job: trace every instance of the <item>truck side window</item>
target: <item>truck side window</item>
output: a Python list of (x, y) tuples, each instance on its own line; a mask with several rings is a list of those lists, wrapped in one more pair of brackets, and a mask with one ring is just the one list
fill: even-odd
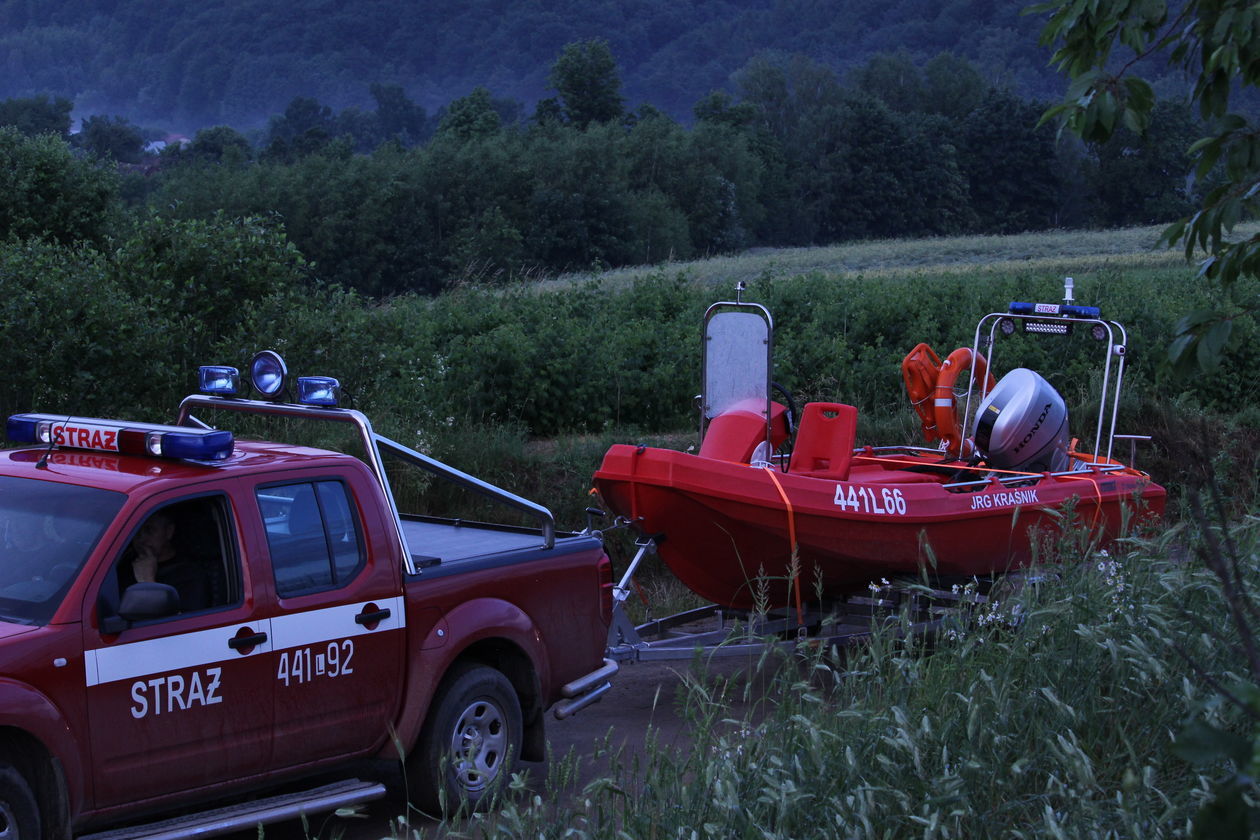
[(221, 608), (240, 601), (240, 565), (230, 537), (230, 516), (224, 498), (213, 496), (187, 500), (166, 505), (151, 512), (139, 526), (115, 564), (113, 579), (107, 579), (101, 593), (103, 614), (115, 613), (122, 594), (133, 583), (150, 581), (172, 585), (179, 596), (181, 614)]
[(349, 581), (363, 565), (364, 554), (360, 528), (345, 485), (340, 481), (327, 480), (261, 487), (256, 494), (265, 525), (277, 591), (281, 597), (291, 597), (339, 587)]

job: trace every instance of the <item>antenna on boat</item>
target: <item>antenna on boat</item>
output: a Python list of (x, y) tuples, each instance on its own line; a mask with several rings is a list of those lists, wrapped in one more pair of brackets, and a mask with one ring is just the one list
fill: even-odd
[(1074, 279), (1071, 277), (1065, 277), (1064, 282), (1064, 299), (1065, 303), (1070, 303), (1073, 301)]
[(735, 289), (736, 293), (736, 304), (742, 304), (742, 293), (746, 291), (747, 288), (746, 281), (741, 280), (736, 283)]

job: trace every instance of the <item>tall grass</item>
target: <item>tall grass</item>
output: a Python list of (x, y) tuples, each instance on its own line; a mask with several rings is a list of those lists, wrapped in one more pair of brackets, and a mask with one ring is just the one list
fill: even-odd
[[(1169, 750), (1174, 736), (1191, 714), (1229, 724), (1230, 709), (1212, 702), (1195, 669), (1227, 684), (1243, 667), (1200, 623), (1228, 632), (1229, 622), (1213, 576), (1171, 550), (1187, 533), (1176, 530), (1153, 542), (1132, 543), (1124, 553), (1051, 557), (1065, 561), (1002, 600), (991, 603), (935, 640), (901, 638), (894, 627), (876, 628), (869, 645), (843, 652), (815, 648), (780, 664), (768, 692), (744, 677), (689, 679), (684, 710), (695, 746), (681, 752), (650, 740), (642, 761), (612, 760), (612, 771), (578, 789), (555, 789), (527, 800), (508, 802), (484, 819), (435, 829), (439, 837), (744, 838), (1185, 837), (1219, 767), (1194, 770)], [(1251, 581), (1260, 570), (1260, 517), (1249, 516), (1233, 531)], [(730, 699), (753, 699), (748, 714), (730, 715)], [(1056, 551), (1073, 551), (1068, 539)]]

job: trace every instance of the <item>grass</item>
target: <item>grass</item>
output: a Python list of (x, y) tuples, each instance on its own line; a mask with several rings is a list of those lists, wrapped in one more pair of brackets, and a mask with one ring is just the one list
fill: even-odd
[[(1229, 723), (1232, 711), (1212, 702), (1195, 669), (1227, 682), (1241, 667), (1215, 633), (1230, 625), (1214, 577), (1200, 566), (1176, 559), (1169, 547), (1193, 534), (1169, 531), (1157, 542), (1132, 543), (1124, 553), (1076, 555), (1072, 538), (1052, 547), (1066, 563), (1003, 602), (993, 603), (931, 644), (880, 629), (868, 645), (845, 653), (810, 649), (781, 664), (774, 684), (745, 716), (729, 716), (730, 701), (752, 689), (740, 678), (696, 678), (687, 683), (685, 707), (695, 745), (686, 753), (650, 744), (641, 764), (611, 760), (612, 772), (577, 789), (551, 789), (546, 797), (508, 801), (484, 819), (436, 828), (436, 837), (638, 838), (1031, 837), (1186, 837), (1220, 767), (1197, 770), (1171, 753), (1171, 740), (1191, 714)], [(1232, 530), (1251, 582), (1260, 570), (1260, 517), (1251, 516)]]

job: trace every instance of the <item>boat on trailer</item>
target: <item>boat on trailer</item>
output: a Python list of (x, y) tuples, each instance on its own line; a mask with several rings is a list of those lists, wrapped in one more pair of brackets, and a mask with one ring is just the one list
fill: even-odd
[[(593, 479), (607, 507), (647, 538), (681, 583), (715, 604), (737, 609), (797, 605), (804, 599), (844, 598), (881, 579), (926, 574), (936, 581), (997, 575), (1028, 565), (1069, 519), (1075, 519), (1099, 545), (1106, 545), (1132, 526), (1135, 517), (1158, 518), (1163, 513), (1166, 491), (1146, 473), (1115, 458), (1116, 441), (1150, 440), (1146, 436), (1116, 434), (1128, 336), (1121, 323), (1103, 318), (1097, 308), (1074, 304), (1069, 277), (1063, 303), (1015, 303), (979, 318), (972, 347), (956, 350), (943, 361), (924, 343), (915, 347), (902, 362), (903, 379), (929, 445), (860, 445), (856, 440), (857, 408), (842, 403), (816, 402), (805, 405), (797, 422), (789, 405), (772, 399), (773, 318), (764, 305), (743, 301), (741, 283), (734, 301), (717, 302), (706, 311), (703, 328), (700, 446), (696, 453), (633, 445), (612, 445)], [(1084, 334), (1102, 348), (1101, 395), (1092, 447), (1082, 449), (1069, 434), (1067, 407), (1053, 386), (1037, 372), (1018, 367), (994, 379), (998, 344), (1017, 333), (1046, 339)]]

